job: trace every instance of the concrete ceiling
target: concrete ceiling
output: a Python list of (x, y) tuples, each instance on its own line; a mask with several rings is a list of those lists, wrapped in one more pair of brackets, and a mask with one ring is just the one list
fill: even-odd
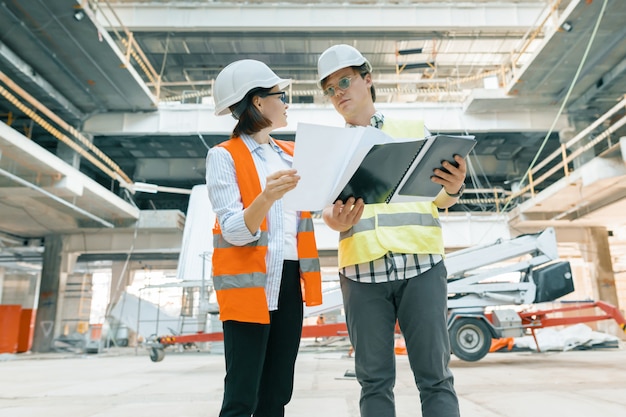
[[(55, 122), (56, 132), (35, 121), (37, 115), (49, 122), (48, 111), (79, 132), (86, 121), (96, 114), (154, 112), (159, 102), (210, 100), (212, 80), (222, 67), (242, 56), (264, 60), (281, 76), (293, 78), (292, 103), (327, 105), (315, 84), (315, 65), (318, 54), (332, 44), (343, 42), (357, 46), (373, 63), (380, 101), (414, 103), (453, 101), (463, 103), (466, 112), (489, 114), (496, 111), (559, 106), (567, 97), (566, 115), (571, 119), (577, 133), (617, 103), (626, 92), (626, 1), (616, 0), (434, 1), (250, 1), (180, 2), (164, 1), (125, 1), (91, 2), (83, 9), (81, 1), (8, 0), (0, 3), (0, 119), (14, 131), (2, 130), (0, 165), (0, 233), (9, 240), (34, 238), (105, 223), (118, 227), (138, 218), (133, 209), (186, 209), (186, 194), (126, 194), (120, 186), (120, 173), (127, 174), (130, 182), (156, 182), (162, 185), (187, 189), (203, 180), (203, 160), (207, 148), (227, 138), (223, 135), (140, 135), (82, 135), (91, 145), (80, 143), (81, 157), (77, 158), (75, 149), (60, 139), (74, 137)], [(510, 188), (534, 158), (548, 130), (477, 132), (476, 163), (482, 186)], [(70, 193), (74, 179), (68, 170), (49, 171), (57, 159), (77, 168), (94, 191), (80, 195)], [(551, 132), (540, 157), (558, 151), (561, 139), (557, 132)], [(158, 178), (157, 162), (166, 161), (182, 170), (165, 178)], [(623, 108), (596, 129), (597, 133), (624, 117)], [(35, 157), (27, 151), (29, 143), (50, 152), (50, 156)], [(493, 206), (469, 203), (458, 210), (494, 210)], [(498, 90), (482, 89), (491, 76), (500, 77)], [(433, 63), (417, 69), (402, 69), (402, 65), (416, 62)], [(531, 215), (533, 221), (555, 220), (544, 213)], [(139, 47), (127, 56), (126, 44), (134, 39)], [(557, 187), (559, 177), (543, 183), (542, 188)], [(419, 49), (421, 53), (399, 56), (398, 51)], [(596, 22), (605, 3), (607, 7), (596, 30)], [(544, 17), (552, 5), (556, 11), (549, 19)], [(617, 138), (625, 133), (622, 127), (612, 133)], [(621, 208), (611, 203), (612, 212)], [(606, 152), (608, 145), (594, 153)], [(592, 34), (595, 40), (587, 50)]]

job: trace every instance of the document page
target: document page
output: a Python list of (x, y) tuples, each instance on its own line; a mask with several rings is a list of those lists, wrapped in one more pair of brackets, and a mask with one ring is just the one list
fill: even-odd
[(303, 123), (299, 123), (297, 127), (293, 163), (292, 167), (297, 170), (301, 178), (296, 188), (284, 195), (283, 202), (285, 209), (315, 211), (323, 209), (327, 204), (331, 194), (349, 162), (349, 158), (355, 151), (364, 129), (348, 129)]
[(358, 168), (365, 156), (374, 145), (397, 141), (378, 129), (371, 127), (364, 127), (344, 128), (303, 123), (299, 123), (296, 132), (293, 168), (297, 170), (301, 178), (296, 188), (284, 195), (283, 200), (284, 208), (292, 210), (318, 211), (333, 203), (336, 198)]
[[(299, 123), (296, 132), (294, 156), (292, 167), (297, 170), (301, 178), (295, 189), (285, 194), (283, 202), (285, 208), (291, 210), (318, 211), (334, 203), (341, 192), (358, 170), (366, 156), (374, 146), (390, 143), (421, 142), (404, 148), (408, 149), (418, 149), (422, 141), (415, 138), (394, 139), (381, 130), (370, 126), (349, 128), (326, 126), (304, 123)], [(380, 167), (376, 167), (367, 171), (387, 178), (390, 164), (396, 172), (399, 164), (401, 172), (404, 172), (415, 154), (415, 150), (401, 157), (394, 156), (372, 158), (380, 163)]]

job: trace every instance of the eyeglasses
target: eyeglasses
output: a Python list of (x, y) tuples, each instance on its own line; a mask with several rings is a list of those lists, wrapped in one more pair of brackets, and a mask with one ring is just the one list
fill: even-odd
[(264, 97), (269, 96), (278, 95), (280, 100), (285, 104), (287, 103), (286, 91), (281, 91), (280, 92), (268, 93), (265, 94)]
[(344, 77), (338, 80), (337, 87), (330, 86), (332, 87), (327, 87), (323, 92), (325, 96), (332, 97), (336, 94), (336, 88), (338, 88), (342, 90), (347, 90), (351, 85), (351, 79), (354, 77)]

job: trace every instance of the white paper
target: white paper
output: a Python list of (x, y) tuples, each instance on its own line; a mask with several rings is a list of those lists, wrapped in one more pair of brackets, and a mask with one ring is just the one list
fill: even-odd
[[(296, 188), (284, 195), (283, 200), (284, 208), (290, 210), (303, 210), (314, 211), (321, 210), (329, 204), (329, 198), (348, 162), (348, 156), (354, 152), (354, 148), (358, 143), (363, 129), (347, 129), (328, 126), (323, 126), (304, 123), (299, 123), (296, 132), (295, 148), (292, 168), (296, 169), (301, 178)], [(341, 136), (337, 133), (341, 131), (345, 131)]]
[(296, 188), (284, 195), (283, 200), (284, 208), (290, 210), (318, 211), (332, 204), (346, 184), (358, 168), (363, 158), (374, 145), (398, 141), (407, 141), (415, 139), (394, 139), (380, 130), (372, 127), (363, 127), (345, 128), (299, 123), (297, 128), (293, 163), (292, 167), (297, 170), (301, 178)]

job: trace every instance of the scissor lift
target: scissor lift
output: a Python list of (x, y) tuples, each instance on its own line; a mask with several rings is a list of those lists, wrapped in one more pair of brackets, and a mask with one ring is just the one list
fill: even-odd
[[(484, 246), (465, 249), (447, 255), (445, 261), (448, 272), (448, 329), (450, 336), (452, 352), (459, 358), (466, 361), (479, 361), (490, 351), (492, 339), (520, 336), (528, 331), (532, 333), (538, 328), (613, 319), (626, 332), (626, 320), (615, 306), (599, 301), (568, 303), (563, 307), (535, 310), (537, 304), (552, 301), (573, 291), (574, 285), (569, 262), (558, 261), (558, 250), (554, 228), (548, 228), (539, 233), (526, 235)], [(191, 334), (161, 336), (147, 342), (151, 360), (158, 362), (164, 358), (166, 348), (175, 345), (189, 346), (201, 342), (214, 342), (223, 340), (223, 334), (219, 332), (212, 333), (200, 332)], [(346, 323), (331, 323), (303, 327), (302, 338), (347, 336)], [(573, 311), (593, 309), (599, 313), (566, 317), (562, 315)], [(340, 301), (336, 301), (332, 308), (341, 308)], [(328, 306), (320, 306), (321, 310), (331, 308)]]
[[(452, 352), (461, 359), (468, 361), (478, 361), (490, 351), (492, 339), (496, 338), (521, 336), (529, 331), (533, 334), (537, 328), (613, 319), (626, 332), (626, 321), (617, 308), (601, 301), (591, 301), (568, 303), (563, 307), (535, 310), (536, 304), (550, 302), (575, 290), (569, 262), (558, 261), (558, 250), (554, 228), (548, 228), (540, 233), (525, 235), (506, 241), (498, 241), (494, 244), (462, 250), (448, 255), (445, 260), (448, 271), (448, 302), (449, 316), (448, 323)], [(589, 309), (602, 312), (581, 316), (564, 317), (565, 313)], [(493, 265), (506, 265), (497, 267)]]

